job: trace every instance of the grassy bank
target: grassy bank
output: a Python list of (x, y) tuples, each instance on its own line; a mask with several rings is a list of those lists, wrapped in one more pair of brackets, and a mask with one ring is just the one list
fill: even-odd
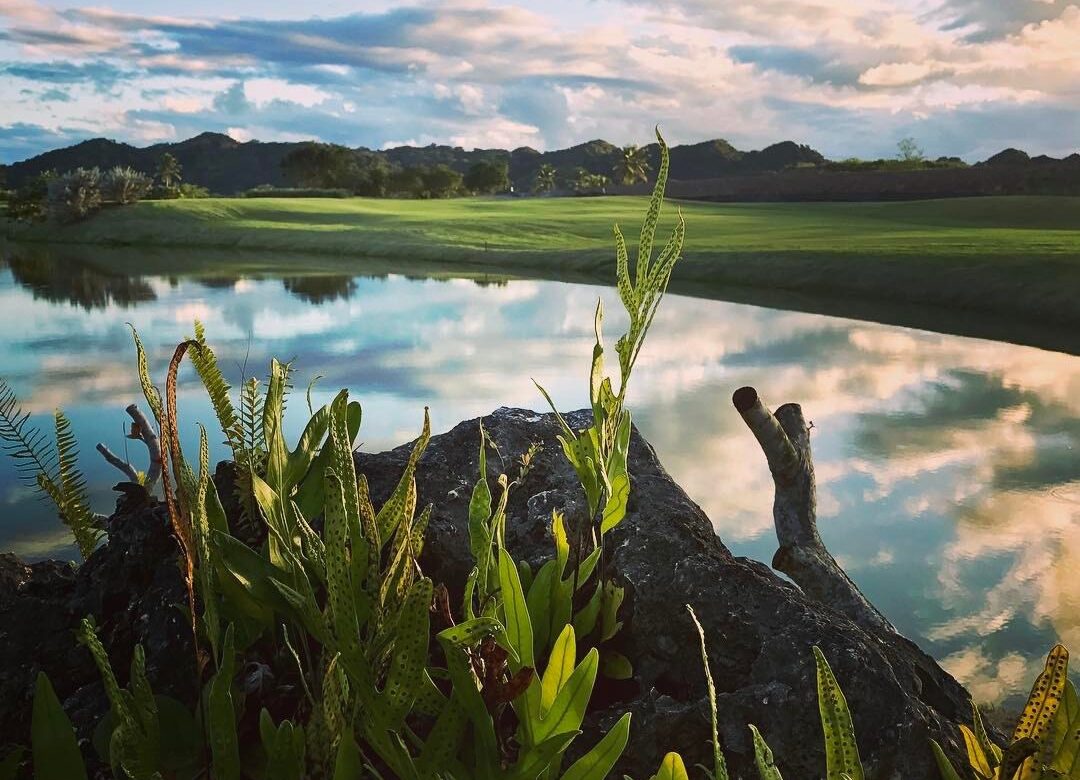
[[(946, 308), (1053, 326), (1080, 325), (1075, 293), (1080, 287), (1080, 198), (1006, 197), (891, 203), (770, 204), (679, 204), (688, 222), (686, 259), (679, 268), (679, 283), (703, 293), (736, 286), (852, 300), (872, 309), (874, 302)], [(637, 225), (646, 204), (643, 198), (409, 201), (388, 200), (230, 199), (149, 202), (108, 211), (75, 226), (8, 226), (14, 239), (136, 247), (244, 249), (286, 254), (307, 254), (482, 265), (511, 274), (611, 278), (613, 259), (611, 224)], [(670, 225), (675, 209), (669, 207), (665, 221)]]

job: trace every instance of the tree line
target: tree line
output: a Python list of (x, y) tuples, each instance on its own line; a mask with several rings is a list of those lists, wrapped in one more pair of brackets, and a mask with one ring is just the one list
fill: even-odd
[(165, 199), (206, 197), (210, 194), (205, 188), (182, 182), (182, 166), (172, 154), (164, 153), (152, 175), (127, 166), (117, 166), (103, 171), (98, 168), (79, 168), (63, 173), (49, 171), (34, 177), (7, 196), (7, 216), (16, 220), (37, 221), (48, 219), (58, 222), (69, 223), (85, 219), (107, 205), (128, 205), (144, 199)]
[[(508, 162), (504, 160), (484, 160), (474, 163), (464, 173), (444, 164), (396, 166), (380, 155), (366, 150), (354, 150), (342, 145), (308, 142), (291, 151), (282, 161), (282, 172), (291, 186), (310, 190), (339, 191), (366, 197), (445, 198), (468, 195), (483, 195), (513, 192)], [(535, 195), (564, 190), (582, 194), (603, 194), (613, 181), (624, 186), (649, 181), (650, 166), (646, 150), (633, 144), (624, 148), (612, 169), (611, 176), (590, 172), (583, 168), (557, 169), (550, 164), (542, 164), (534, 174), (531, 190)]]

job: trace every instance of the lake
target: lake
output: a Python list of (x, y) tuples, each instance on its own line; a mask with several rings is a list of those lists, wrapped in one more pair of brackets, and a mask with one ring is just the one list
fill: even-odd
[[(771, 522), (772, 484), (763, 456), (730, 403), (731, 392), (743, 384), (755, 385), (771, 407), (797, 400), (812, 421), (821, 536), (867, 595), (893, 622), (965, 683), (977, 701), (1012, 703), (1030, 684), (1054, 640), (1080, 645), (1080, 358), (1025, 346), (673, 294), (663, 303), (634, 376), (629, 401), (636, 422), (675, 478), (711, 517), (718, 533), (735, 553), (769, 561), (776, 547)], [(148, 275), (117, 274), (101, 272), (108, 260), (80, 264), (37, 248), (8, 251), (0, 266), (0, 373), (42, 426), (58, 405), (71, 416), (96, 510), (108, 512), (119, 475), (93, 451), (99, 440), (123, 453), (124, 405), (140, 400), (129, 322), (147, 345), (159, 383), (173, 349), (200, 319), (230, 381), (265, 375), (270, 356), (297, 362), (289, 424), (294, 438), (305, 421), (303, 390), (318, 375), (312, 401), (321, 405), (343, 386), (364, 405), (362, 447), (376, 452), (416, 437), (427, 405), (436, 433), (504, 405), (544, 409), (532, 379), (542, 382), (563, 409), (585, 406), (595, 298), (604, 298), (609, 350), (625, 321), (614, 290), (582, 284), (487, 278), (421, 278), (430, 268), (400, 276), (374, 264), (352, 263), (352, 273), (268, 276), (222, 260), (208, 272), (205, 258), (155, 257)], [(0, 460), (0, 548), (31, 559), (76, 555), (50, 508), (17, 482), (10, 460)], [(186, 447), (196, 446), (196, 421), (215, 424), (208, 402), (189, 366), (181, 373), (180, 411)], [(203, 269), (199, 278), (167, 273), (182, 264)], [(146, 452), (132, 448), (132, 460), (141, 465)]]

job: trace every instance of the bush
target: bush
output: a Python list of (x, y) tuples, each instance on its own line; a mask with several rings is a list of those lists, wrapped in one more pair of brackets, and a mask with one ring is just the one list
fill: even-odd
[(152, 189), (153, 183), (150, 177), (130, 167), (116, 166), (105, 173), (101, 179), (101, 189), (104, 199), (119, 204), (128, 204), (133, 203), (147, 196)]
[(7, 216), (12, 219), (27, 221), (41, 221), (48, 215), (46, 205), (49, 180), (56, 174), (46, 173), (31, 178), (9, 195), (7, 207)]
[(345, 188), (296, 188), (261, 186), (243, 192), (242, 196), (246, 198), (346, 198), (352, 194)]
[(202, 186), (189, 183), (182, 183), (178, 189), (179, 197), (187, 199), (198, 199), (209, 198), (211, 194), (208, 188)]
[(61, 223), (69, 223), (79, 221), (86, 218), (100, 209), (102, 204), (101, 175), (97, 168), (80, 168), (49, 180), (47, 188), (47, 212), (49, 217)]

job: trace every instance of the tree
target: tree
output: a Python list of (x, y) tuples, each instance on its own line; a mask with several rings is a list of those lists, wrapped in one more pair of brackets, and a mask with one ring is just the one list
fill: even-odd
[(584, 169), (579, 169), (573, 182), (573, 188), (575, 192), (580, 195), (589, 195), (606, 194), (606, 188), (610, 180), (608, 177), (602, 174), (593, 174)]
[(556, 183), (556, 170), (553, 165), (545, 163), (537, 170), (534, 181), (533, 188), (533, 193), (543, 193), (550, 192), (555, 189)]
[(647, 182), (650, 169), (646, 150), (636, 145), (628, 145), (622, 149), (622, 153), (615, 163), (614, 170), (615, 179), (621, 184), (628, 186), (640, 182)]
[(50, 171), (33, 177), (25, 181), (10, 195), (7, 206), (7, 216), (13, 219), (32, 221), (39, 221), (45, 218), (47, 214), (48, 184), (56, 176), (55, 172)]
[(916, 140), (912, 137), (905, 137), (899, 141), (897, 145), (898, 151), (898, 159), (907, 162), (920, 162), (925, 159), (925, 155), (922, 149), (917, 145)]
[(47, 186), (47, 208), (49, 216), (59, 222), (68, 223), (84, 219), (100, 209), (102, 201), (100, 171), (96, 168), (80, 168), (49, 180)]
[(464, 178), (464, 185), (466, 189), (478, 193), (486, 193), (505, 192), (510, 188), (509, 167), (507, 161), (480, 161), (470, 167)]
[(463, 187), (463, 175), (445, 165), (438, 165), (423, 170), (422, 176), (424, 187), (424, 191), (421, 196), (432, 198), (446, 198), (458, 193)]
[(182, 179), (182, 168), (178, 160), (171, 153), (165, 152), (161, 158), (157, 167), (156, 176), (166, 190), (170, 191), (179, 185)]
[(353, 162), (351, 149), (339, 145), (311, 142), (306, 142), (291, 151), (283, 158), (281, 165), (284, 174), (293, 186), (308, 188), (335, 188), (341, 186), (342, 179), (346, 179)]
[(144, 174), (130, 167), (116, 166), (106, 172), (102, 178), (101, 186), (104, 198), (119, 204), (126, 204), (133, 203), (146, 195), (152, 187), (152, 180)]
[(386, 188), (388, 194), (400, 197), (421, 197), (424, 188), (423, 169), (416, 167), (406, 167), (394, 170), (390, 173)]

